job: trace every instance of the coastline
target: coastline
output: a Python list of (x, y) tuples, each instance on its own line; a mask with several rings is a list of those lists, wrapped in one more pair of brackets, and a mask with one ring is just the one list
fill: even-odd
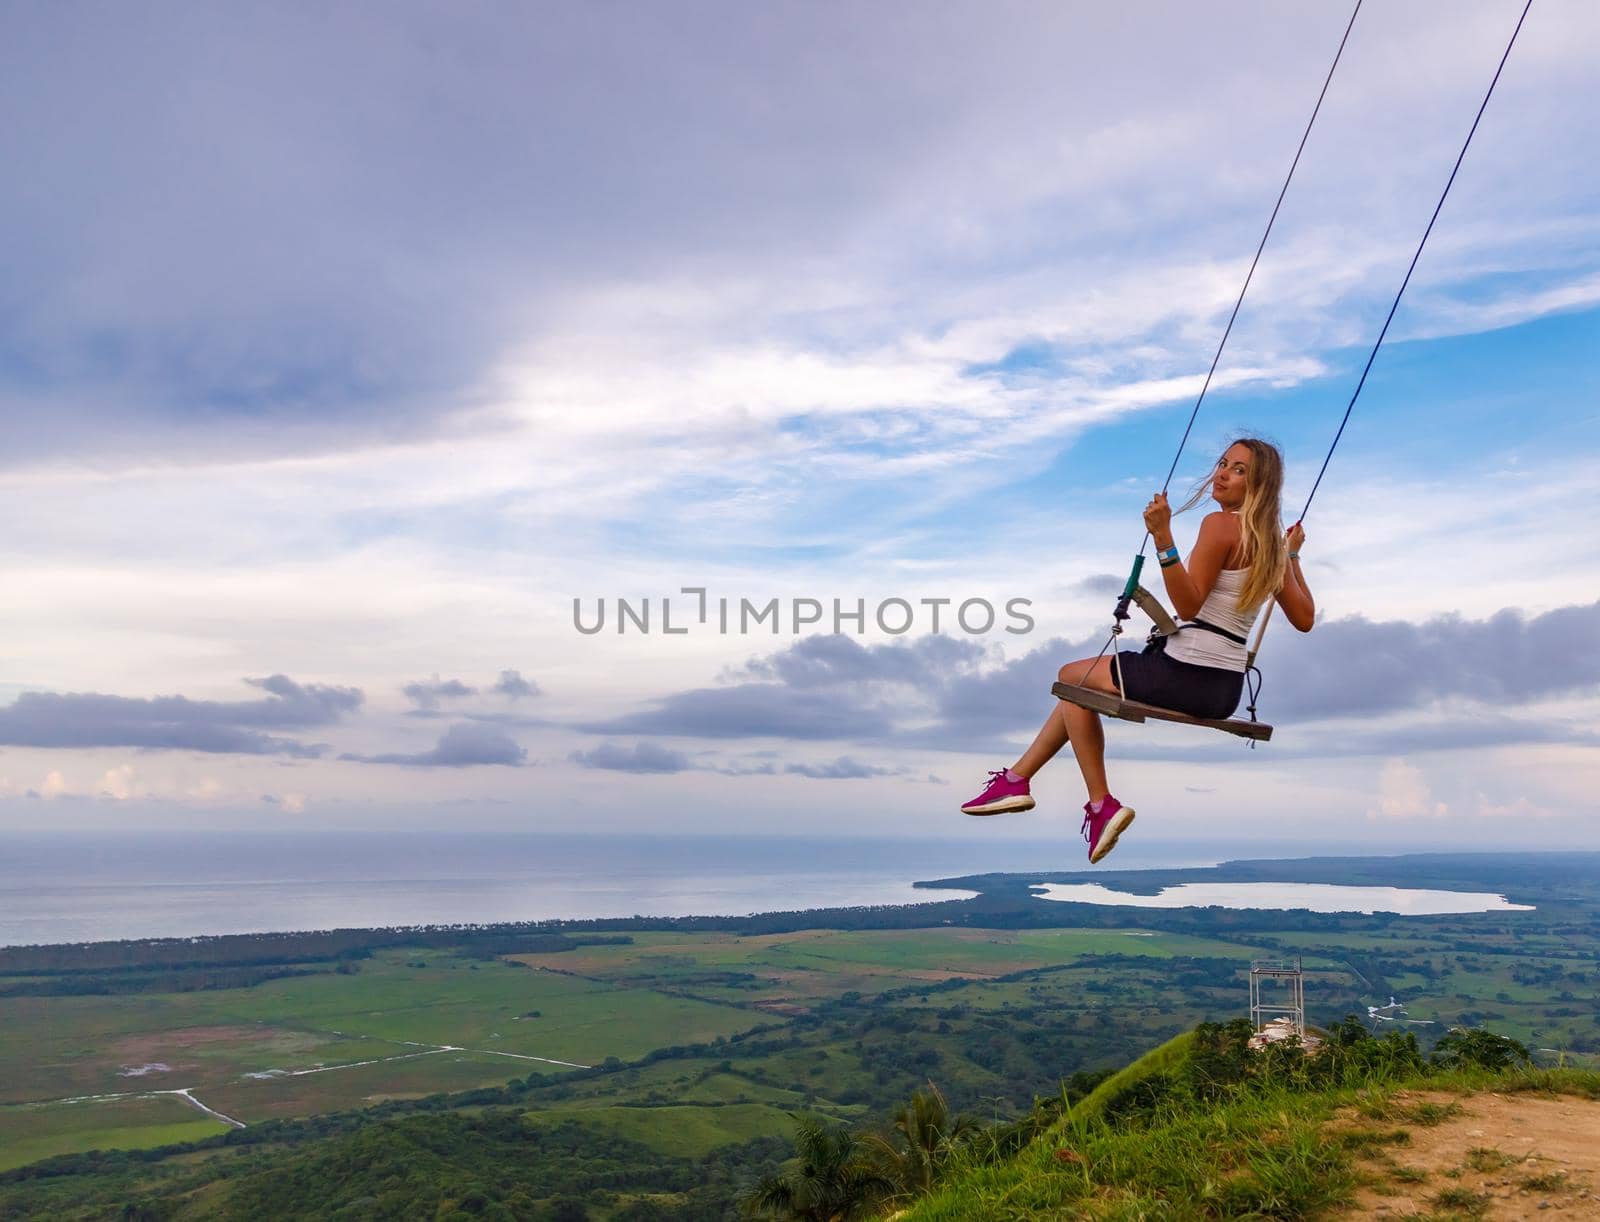
[[(1390, 889), (1423, 895), (1413, 884), (1425, 878), (1432, 891), (1458, 899), (1499, 900), (1489, 905), (1412, 910), (1415, 915), (1487, 914), (1512, 916), (1561, 899), (1568, 877), (1578, 890), (1600, 870), (1600, 854), (1507, 854), (1471, 853), (1352, 858), (1330, 857), (1237, 860), (1203, 868), (1052, 872), (1009, 872), (907, 881), (875, 879), (859, 874), (827, 876), (850, 893), (840, 902), (806, 904), (793, 885), (800, 876), (772, 876), (758, 881), (767, 893), (800, 902), (724, 908), (704, 903), (707, 892), (679, 886), (671, 904), (677, 911), (648, 912), (636, 901), (602, 913), (555, 912), (506, 920), (397, 920), (373, 922), (303, 922), (245, 928), (139, 932), (123, 936), (0, 940), (0, 954), (32, 947), (76, 947), (183, 942), (198, 946), (230, 940), (447, 932), (513, 935), (651, 929), (737, 929), (750, 926), (884, 928), (1000, 920), (1040, 926), (1132, 924), (1219, 909), (1235, 914), (1302, 912), (1327, 920), (1366, 916), (1405, 916), (1406, 911), (1381, 908), (1161, 902), (1163, 891), (1202, 884), (1275, 884), (1309, 894), (1308, 888)], [(190, 896), (210, 903), (216, 887), (193, 883)], [(144, 889), (163, 899), (185, 887), (167, 884)], [(1095, 887), (1092, 899), (1082, 892), (1053, 895), (1047, 888)], [(415, 882), (383, 882), (403, 889), (403, 899), (413, 901)], [(469, 887), (481, 890), (483, 880), (465, 880)], [(233, 895), (251, 884), (233, 884)]]

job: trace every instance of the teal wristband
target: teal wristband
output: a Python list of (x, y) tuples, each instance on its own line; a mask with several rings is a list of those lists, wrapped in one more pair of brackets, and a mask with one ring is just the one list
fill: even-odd
[(1300, 559), (1300, 553), (1297, 551), (1287, 553), (1287, 559), (1296, 561)]

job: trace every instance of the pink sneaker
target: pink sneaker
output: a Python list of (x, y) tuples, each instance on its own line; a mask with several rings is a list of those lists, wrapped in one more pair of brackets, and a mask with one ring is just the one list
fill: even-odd
[(965, 814), (979, 816), (1032, 809), (1036, 804), (1031, 796), (1029, 780), (1025, 778), (1014, 782), (1006, 779), (1006, 769), (989, 772), (991, 780), (981, 794), (962, 805), (961, 809)]
[(1108, 794), (1098, 803), (1086, 803), (1084, 819), (1081, 830), (1089, 846), (1088, 858), (1091, 864), (1097, 863), (1111, 852), (1120, 836), (1134, 821), (1136, 811), (1121, 804), (1118, 799)]

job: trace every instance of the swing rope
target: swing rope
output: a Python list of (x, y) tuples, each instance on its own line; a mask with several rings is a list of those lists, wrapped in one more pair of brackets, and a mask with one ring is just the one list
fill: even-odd
[(1342, 436), (1356, 401), (1362, 390), (1413, 273), (1462, 164), (1532, 4), (1534, 0), (1527, 0), (1502, 56), (1441, 194), (1371, 351), (1299, 518), (1303, 521)]
[[(1185, 448), (1276, 220), (1362, 5), (1363, 0), (1356, 0), (1355, 4), (1291, 162), (1219, 342), (1162, 486), (1163, 494), (1167, 491)], [(1122, 632), (1122, 623), (1129, 618), (1128, 606), (1137, 584), (1150, 534), (1147, 530), (1140, 545), (1133, 572), (1117, 604), (1111, 634), (1081, 678), (1080, 683)], [(1120, 664), (1113, 652), (1113, 663), (1118, 669), (1117, 681), (1121, 685)]]
[[(1534, 0), (1527, 0), (1507, 44), (1440, 196), (1365, 364), (1297, 522), (1302, 524), (1339, 443), (1411, 278), (1455, 180)], [(1254, 647), (1248, 653), (1247, 667), (1252, 669), (1269, 621), (1273, 604), (1269, 603), (1256, 636)], [(1254, 721), (1255, 701), (1260, 679), (1252, 691), (1250, 710)]]
[[(1460, 169), (1534, 0), (1526, 1), (1450, 173), (1362, 371), (1296, 524), (1303, 522), (1331, 462), (1411, 278)], [(1161, 490), (1166, 493), (1191, 433), (1201, 405), (1292, 177), (1362, 4), (1357, 1), (1278, 198), (1184, 432)], [(1150, 533), (1145, 533), (1131, 572), (1116, 608), (1110, 636), (1078, 681), (1080, 685), (1123, 631), (1122, 623), (1129, 618), (1128, 607), (1139, 581)], [(1273, 610), (1270, 603), (1263, 615), (1247, 654), (1246, 679), (1253, 671), (1258, 678), (1250, 686), (1249, 710), (1252, 722), (1256, 720), (1256, 703), (1260, 686), (1260, 671), (1254, 666)], [(1119, 653), (1112, 654), (1119, 690), (1121, 685)]]
[[(1162, 486), (1163, 494), (1167, 491), (1185, 448), (1231, 332), (1304, 150), (1362, 5), (1362, 0), (1357, 0), (1341, 39), (1293, 158), (1230, 315)], [(1140, 548), (1141, 555), (1150, 536), (1147, 531)]]

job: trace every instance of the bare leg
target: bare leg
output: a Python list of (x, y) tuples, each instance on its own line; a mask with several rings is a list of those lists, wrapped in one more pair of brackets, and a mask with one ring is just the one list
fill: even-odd
[(1058, 701), (1057, 707), (1051, 709), (1033, 742), (1013, 766), (1013, 771), (1030, 779), (1069, 741), (1068, 725), (1063, 715), (1064, 703)]
[(1097, 803), (1109, 793), (1104, 760), (1105, 738), (1100, 715), (1096, 712), (1063, 702), (1062, 713), (1067, 723), (1069, 736), (1079, 768), (1084, 780), (1090, 802)]
[[(1097, 802), (1109, 793), (1104, 764), (1104, 733), (1099, 714), (1063, 701), (1051, 712), (1030, 746), (1012, 767), (1015, 772), (1031, 779), (1067, 742), (1071, 741), (1091, 802)], [(1092, 663), (1087, 659), (1066, 664), (1059, 672), (1061, 681), (1115, 693), (1118, 689), (1113, 680), (1111, 658), (1103, 657)]]

